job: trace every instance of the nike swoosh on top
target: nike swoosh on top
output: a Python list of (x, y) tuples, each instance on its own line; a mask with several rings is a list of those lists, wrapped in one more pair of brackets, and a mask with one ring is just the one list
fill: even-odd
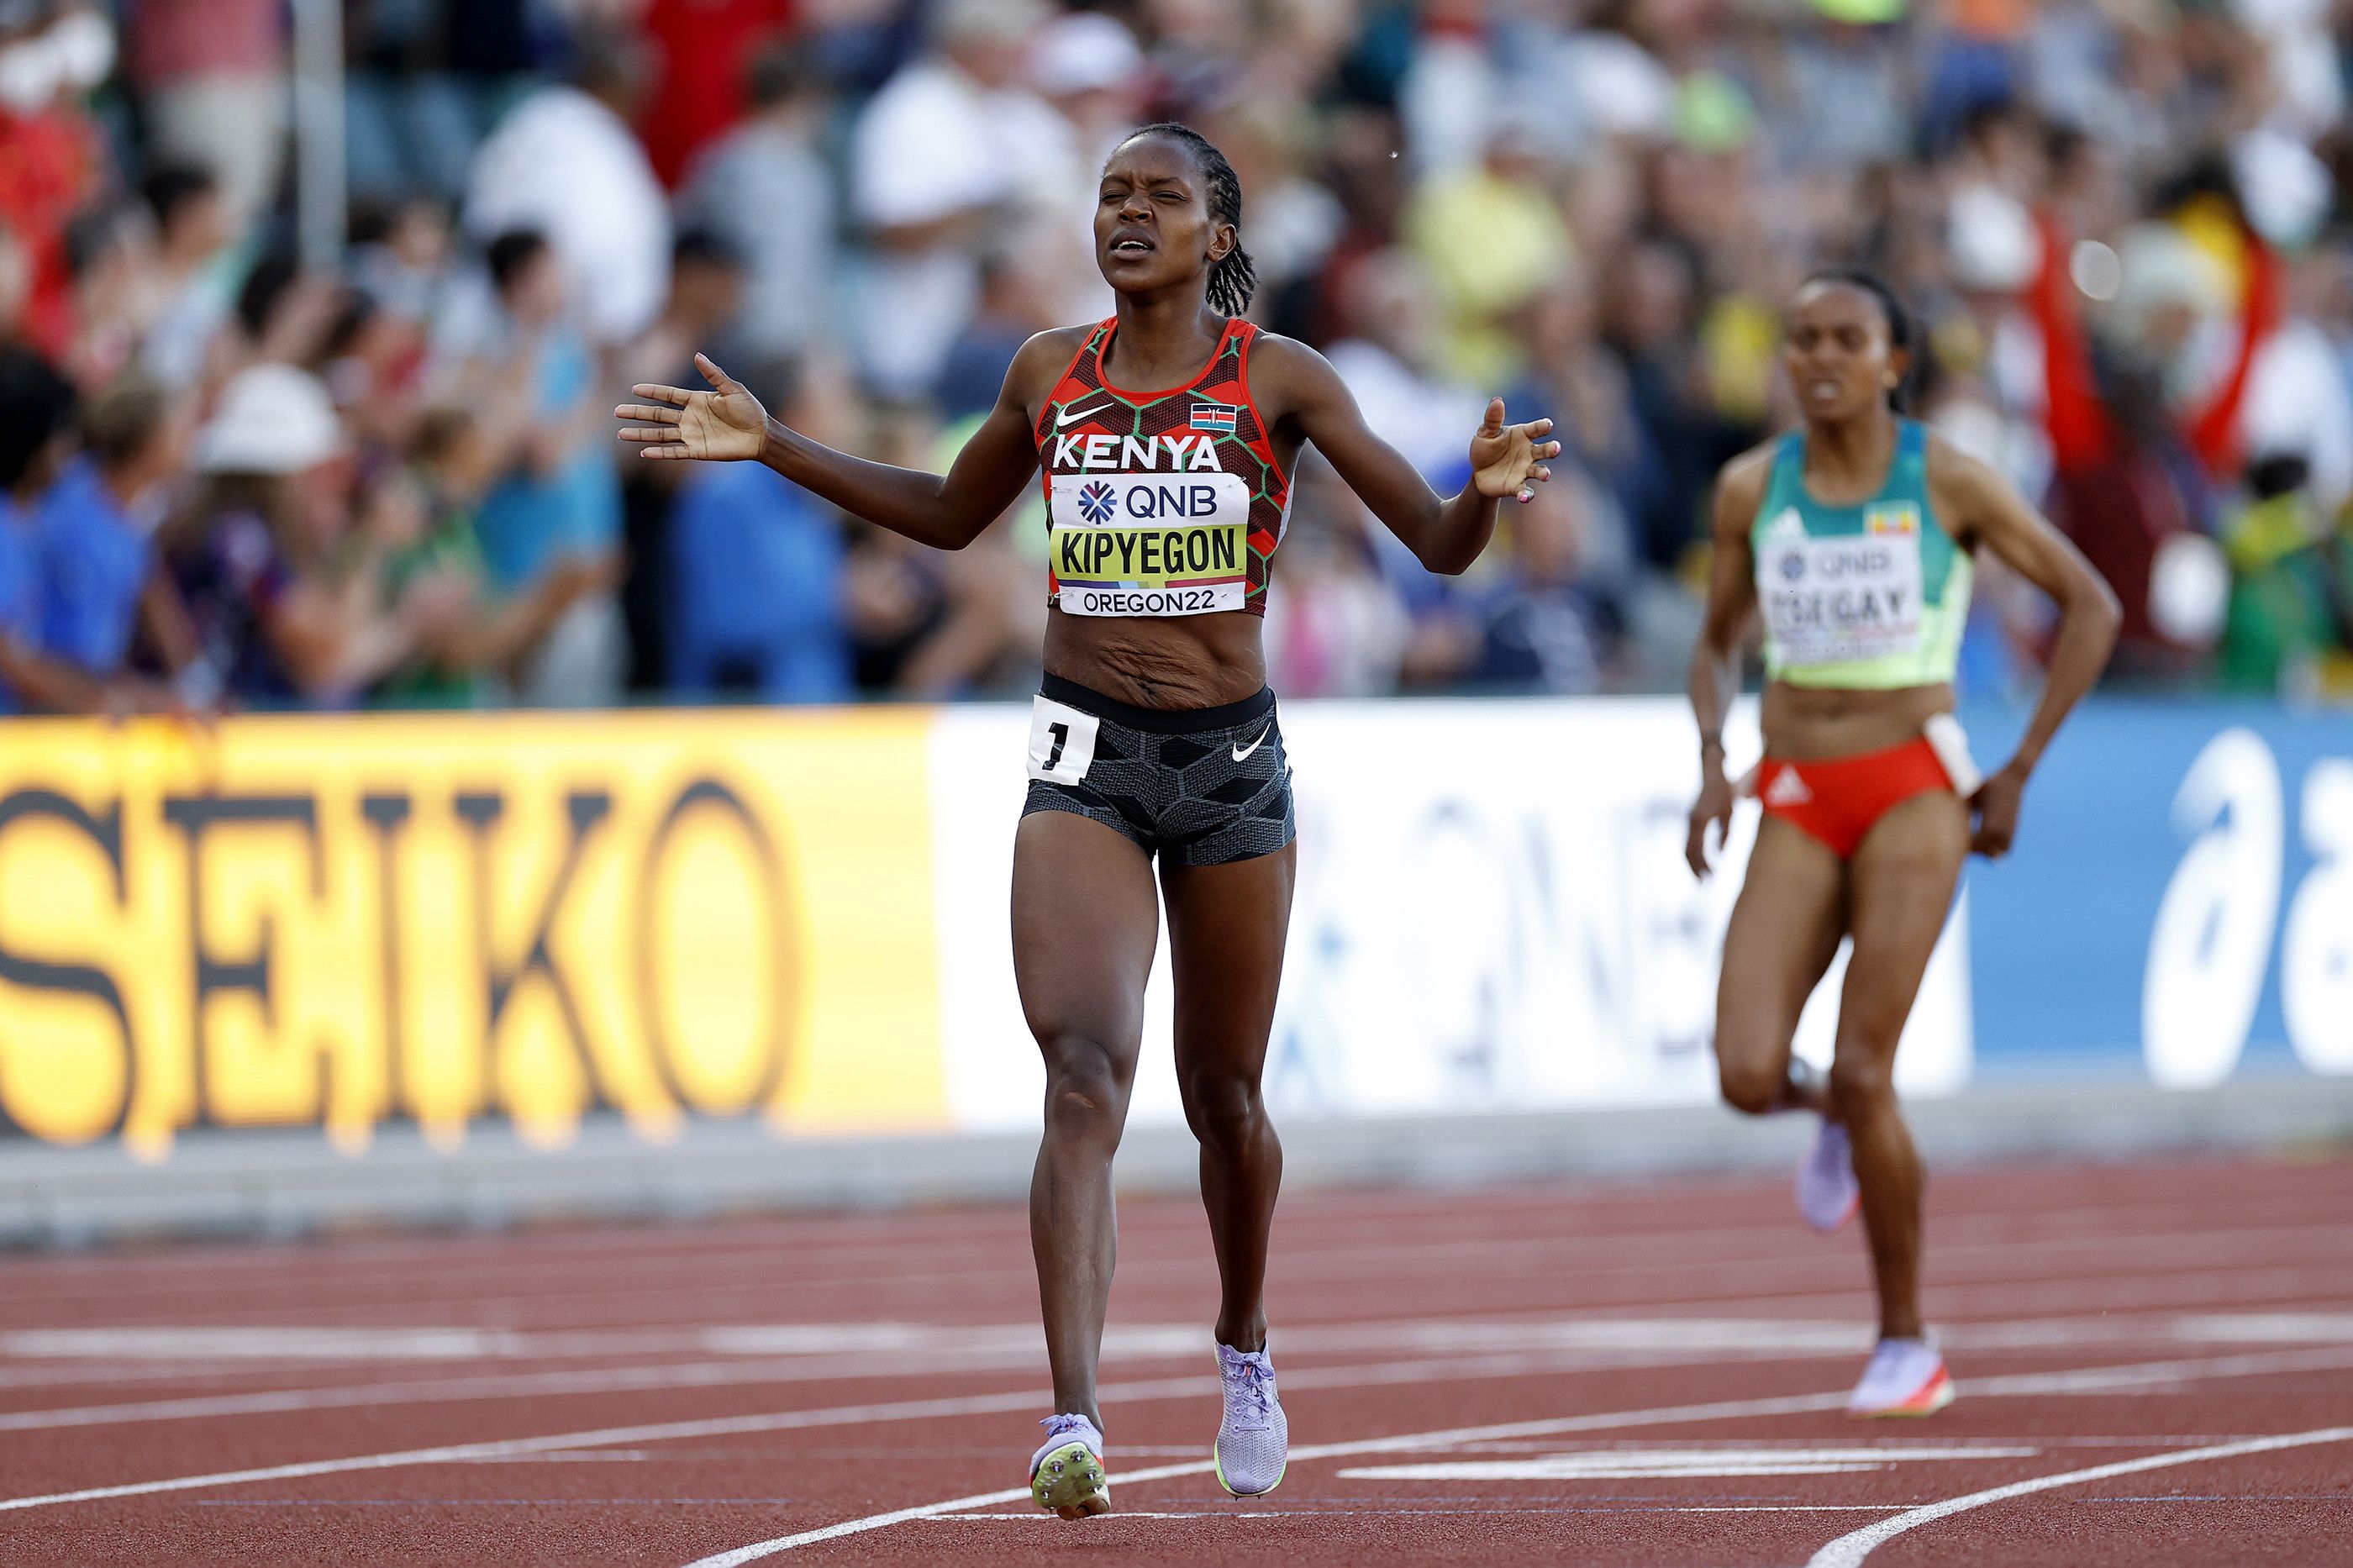
[(1235, 746), (1229, 746), (1233, 761), (1238, 763), (1245, 761), (1259, 749), (1271, 731), (1271, 725), (1268, 730), (1262, 731), (1261, 735), (1253, 741), (1247, 749)]
[(1092, 408), (1083, 409), (1062, 409), (1056, 412), (1055, 426), (1058, 429), (1065, 427), (1075, 421), (1106, 412), (1113, 405), (1108, 403)]

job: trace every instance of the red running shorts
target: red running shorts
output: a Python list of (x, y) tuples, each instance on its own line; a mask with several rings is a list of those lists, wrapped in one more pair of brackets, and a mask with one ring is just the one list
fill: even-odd
[(1851, 858), (1874, 824), (1892, 808), (1917, 795), (1934, 791), (1955, 791), (1954, 783), (1927, 737), (1922, 736), (1894, 747), (1844, 757), (1799, 762), (1767, 757), (1759, 765), (1755, 789), (1765, 812), (1788, 821), (1844, 859)]

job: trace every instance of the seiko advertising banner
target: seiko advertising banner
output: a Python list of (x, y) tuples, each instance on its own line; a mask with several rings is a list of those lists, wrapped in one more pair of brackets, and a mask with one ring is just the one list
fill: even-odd
[(878, 709), (785, 718), (692, 715), (301, 718), (230, 721), (213, 730), (31, 721), (0, 726), (0, 1109), (10, 1130), (68, 1142), (115, 1134), (153, 1154), (185, 1127), (315, 1124), (354, 1151), (385, 1119), (413, 1118), (436, 1142), (455, 1142), (476, 1118), (509, 1118), (528, 1141), (562, 1142), (590, 1109), (618, 1110), (649, 1137), (668, 1137), (691, 1115), (758, 1113), (785, 1131), (941, 1126), (923, 713)]

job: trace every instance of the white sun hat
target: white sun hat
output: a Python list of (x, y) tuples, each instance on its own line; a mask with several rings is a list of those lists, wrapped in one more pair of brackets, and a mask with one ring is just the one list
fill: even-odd
[(1091, 90), (1121, 89), (1134, 81), (1145, 68), (1145, 58), (1132, 33), (1117, 20), (1097, 12), (1079, 12), (1060, 16), (1043, 28), (1034, 47), (1031, 66), (1032, 86), (1050, 96), (1061, 97)]
[(339, 454), (346, 443), (327, 389), (318, 378), (296, 366), (262, 363), (242, 371), (228, 382), (213, 417), (198, 435), (195, 454), (198, 468), (208, 473), (290, 474), (305, 470)]

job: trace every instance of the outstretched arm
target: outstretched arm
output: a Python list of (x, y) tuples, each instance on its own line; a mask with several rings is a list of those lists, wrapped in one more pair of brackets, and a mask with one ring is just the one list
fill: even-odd
[(996, 405), (944, 476), (860, 459), (813, 441), (771, 417), (754, 395), (702, 354), (695, 362), (713, 390), (703, 392), (647, 384), (633, 387), (635, 395), (654, 401), (617, 406), (617, 418), (645, 423), (619, 430), (620, 439), (638, 444), (648, 459), (760, 460), (789, 479), (856, 516), (923, 544), (949, 550), (964, 548), (1013, 503), (1036, 470), (1036, 452), (1025, 393), (1058, 373), (1069, 352), (1050, 333), (1032, 338), (1015, 357)]
[(1493, 534), (1499, 499), (1508, 494), (1530, 499), (1533, 485), (1550, 478), (1545, 460), (1559, 455), (1560, 444), (1543, 439), (1552, 427), (1549, 420), (1506, 426), (1503, 399), (1493, 399), (1470, 447), (1473, 481), (1451, 500), (1439, 497), (1403, 456), (1370, 430), (1345, 383), (1320, 353), (1285, 339), (1261, 337), (1254, 351), (1270, 402), (1296, 416), (1303, 433), (1370, 510), (1431, 572), (1459, 575), (1477, 559)]
[(1749, 524), (1761, 500), (1765, 467), (1753, 457), (1735, 460), (1719, 478), (1713, 504), (1710, 584), (1702, 632), (1694, 647), (1688, 676), (1688, 690), (1701, 734), (1702, 787), (1690, 816), (1685, 858), (1697, 877), (1707, 876), (1711, 827), (1718, 847), (1729, 828), (1735, 794), (1725, 773), (1722, 733), (1731, 700), (1740, 691), (1740, 647), (1757, 603)]
[(2014, 836), (2025, 783), (2063, 719), (2095, 682), (2114, 646), (2122, 616), (2115, 594), (2073, 545), (2034, 510), (2002, 476), (1984, 463), (1937, 442), (1931, 446), (1930, 483), (1951, 509), (1945, 512), (2007, 564), (2055, 600), (2062, 617), (2041, 700), (2012, 758), (1985, 782), (1972, 801), (1979, 816), (1971, 848), (1994, 858), (2007, 853)]

